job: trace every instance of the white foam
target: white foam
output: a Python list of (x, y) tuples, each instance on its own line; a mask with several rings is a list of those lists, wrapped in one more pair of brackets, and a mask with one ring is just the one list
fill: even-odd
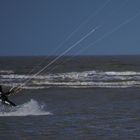
[[(94, 87), (109, 88), (116, 88), (114, 87), (119, 88), (134, 87), (138, 87), (140, 86), (140, 82), (138, 81), (122, 81), (120, 82), (47, 82), (44, 84), (48, 85), (61, 87), (67, 87), (80, 88), (78, 87), (83, 88)], [(36, 84), (41, 85), (45, 83), (43, 81), (43, 83), (38, 83)]]
[(0, 73), (5, 74), (13, 74), (15, 72), (12, 70), (0, 70)]
[(50, 86), (69, 87), (81, 87), (79, 88), (86, 87), (110, 87), (108, 88), (115, 87), (140, 87), (140, 72), (132, 71), (96, 71), (92, 70), (94, 71), (73, 72), (59, 73), (42, 75), (38, 75), (34, 77), (34, 78), (31, 76), (33, 75), (23, 75), (15, 74), (1, 75), (0, 82), (0, 84), (7, 86), (16, 86), (20, 84), (24, 84), (25, 81), (31, 78), (33, 78), (29, 84), (23, 87), (27, 89), (41, 89), (46, 88)]
[(109, 72), (105, 72), (105, 74), (110, 75), (115, 75), (128, 76), (140, 75), (140, 72), (130, 71), (126, 71), (122, 72), (124, 71), (120, 72), (111, 71)]
[(1, 78), (8, 79), (21, 79), (19, 80), (24, 79), (28, 79), (32, 78), (34, 79), (43, 80), (48, 79), (46, 80), (61, 79), (66, 79), (66, 78), (78, 80), (79, 79), (88, 77), (89, 78), (95, 76), (106, 76), (104, 75), (109, 76), (140, 76), (140, 72), (130, 71), (124, 71), (120, 72), (114, 71), (106, 71), (108, 72), (100, 71), (86, 71), (82, 72), (77, 72), (61, 73), (51, 74), (43, 75), (39, 75), (33, 78), (32, 75), (21, 75), (15, 74), (1, 75)]
[(0, 112), (0, 116), (36, 116), (45, 115), (49, 115), (53, 114), (49, 112), (44, 110), (44, 105), (39, 105), (38, 102), (32, 99), (30, 101), (22, 105), (15, 107), (11, 107), (13, 108), (8, 109), (8, 111), (4, 111), (4, 110), (3, 108)]

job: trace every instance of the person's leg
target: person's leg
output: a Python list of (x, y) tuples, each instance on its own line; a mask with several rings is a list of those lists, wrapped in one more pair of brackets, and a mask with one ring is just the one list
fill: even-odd
[(7, 99), (6, 98), (5, 103), (6, 103), (13, 106), (16, 106), (16, 104), (15, 104), (11, 101)]

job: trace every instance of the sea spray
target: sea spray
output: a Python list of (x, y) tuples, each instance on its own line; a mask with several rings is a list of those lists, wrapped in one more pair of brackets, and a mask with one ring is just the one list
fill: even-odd
[(24, 105), (20, 105), (16, 107), (1, 106), (0, 109), (0, 116), (35, 116), (45, 115), (49, 115), (53, 114), (49, 112), (44, 110), (45, 105), (43, 104), (40, 105), (38, 102), (32, 99), (28, 102), (23, 104)]

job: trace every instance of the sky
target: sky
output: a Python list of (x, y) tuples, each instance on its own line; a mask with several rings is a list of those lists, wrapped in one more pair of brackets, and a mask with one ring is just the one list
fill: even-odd
[[(55, 55), (59, 55), (75, 44), (77, 44), (67, 53), (64, 55), (126, 55), (130, 54), (131, 55), (140, 54), (140, 0), (0, 0), (0, 56), (26, 56)], [(79, 41), (93, 29), (97, 27), (96, 31), (91, 34), (80, 42)]]

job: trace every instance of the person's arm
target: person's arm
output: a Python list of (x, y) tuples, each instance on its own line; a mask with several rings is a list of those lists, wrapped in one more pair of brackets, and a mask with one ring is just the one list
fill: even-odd
[(12, 90), (8, 90), (10, 91), (4, 93), (5, 95), (9, 95), (14, 93), (15, 91), (13, 88)]
[(8, 92), (3, 93), (6, 95), (9, 95), (13, 92), (8, 91)]

